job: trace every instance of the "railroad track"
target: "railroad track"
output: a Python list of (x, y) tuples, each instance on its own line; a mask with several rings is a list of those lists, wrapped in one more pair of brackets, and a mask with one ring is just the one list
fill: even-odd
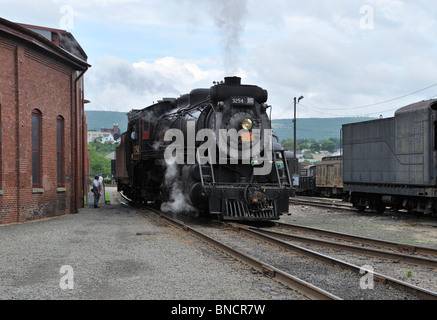
[(343, 210), (352, 211), (356, 211), (358, 210), (351, 205), (352, 204), (345, 203), (338, 199), (334, 200), (328, 199), (315, 198), (307, 199), (300, 197), (292, 197), (288, 200), (290, 204), (299, 205), (305, 205), (318, 207), (323, 208)]
[(321, 229), (286, 223), (275, 222), (275, 225), (280, 229), (317, 236), (331, 238), (364, 245), (374, 246), (390, 250), (415, 254), (437, 258), (437, 249), (427, 247), (404, 244), (405, 243), (392, 242), (384, 240), (354, 235), (344, 233)]
[(157, 211), (153, 210), (154, 214), (158, 216), (166, 222), (189, 233), (199, 239), (248, 265), (259, 272), (278, 281), (311, 299), (329, 299), (333, 300), (350, 299), (363, 299), (367, 300), (378, 299), (422, 299), (437, 300), (437, 293), (355, 265), (343, 261), (291, 243), (282, 239), (277, 235), (267, 234), (266, 230), (234, 223), (222, 223), (220, 227), (201, 226), (197, 222), (195, 227)]
[(223, 252), (250, 266), (255, 270), (295, 290), (309, 299), (318, 300), (340, 300), (340, 298), (320, 288), (298, 278), (265, 262), (239, 250), (207, 234), (192, 227), (177, 219), (168, 216), (152, 208), (147, 208), (168, 223), (189, 233), (201, 240), (209, 244)]
[(326, 230), (285, 223), (275, 222), (276, 227), (280, 230), (292, 231), (294, 233), (289, 233), (278, 231), (273, 231), (269, 229), (252, 227), (248, 226), (248, 228), (271, 236), (280, 239), (293, 241), (306, 244), (312, 245), (364, 255), (375, 258), (380, 258), (413, 265), (430, 268), (437, 269), (437, 249), (387, 241), (383, 240), (330, 231)]
[[(234, 228), (239, 229), (237, 230), (253, 237), (259, 238), (286, 249), (287, 251), (308, 257), (315, 263), (321, 262), (333, 266), (337, 266), (341, 268), (340, 277), (336, 277), (334, 271), (328, 273), (333, 279), (337, 279), (339, 286), (334, 290), (334, 293), (345, 299), (353, 298), (354, 299), (372, 299), (374, 295), (360, 294), (366, 291), (356, 285), (354, 293), (352, 289), (345, 293), (341, 289), (348, 286), (351, 278), (345, 271), (349, 270), (356, 276), (362, 273), (363, 268), (318, 252), (314, 251), (280, 239), (281, 235), (258, 228), (252, 227), (246, 225), (234, 224)], [(405, 293), (405, 297), (413, 299), (426, 299), (437, 300), (437, 293), (430, 290), (424, 289), (382, 274), (374, 272), (373, 274), (375, 282), (378, 281), (380, 285), (379, 290), (383, 291), (387, 291), (395, 289), (399, 290), (401, 296)], [(342, 281), (343, 273), (345, 278), (348, 281)], [(435, 260), (432, 265), (436, 267)], [(348, 295), (343, 296), (344, 293)], [(382, 299), (377, 297), (376, 299)], [(318, 245), (320, 245), (320, 240)]]
[[(306, 297), (313, 300), (341, 300), (340, 298), (330, 293), (279, 269), (230, 246), (221, 241), (217, 240), (203, 232), (199, 231), (179, 220), (168, 216), (153, 208), (147, 207), (148, 210), (169, 224), (177, 228), (179, 228), (191, 234), (202, 241), (248, 265), (255, 270), (271, 278), (296, 291)], [(125, 199), (127, 203), (121, 203), (125, 206), (128, 203), (132, 203), (132, 201), (120, 192), (121, 197)]]

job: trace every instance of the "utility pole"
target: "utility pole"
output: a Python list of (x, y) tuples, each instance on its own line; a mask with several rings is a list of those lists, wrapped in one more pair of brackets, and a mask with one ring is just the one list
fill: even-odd
[(297, 144), (296, 137), (296, 104), (305, 97), (301, 96), (297, 99), (297, 103), (296, 101), (296, 97), (294, 97), (294, 155), (293, 153), (294, 161), (294, 173), (299, 173), (297, 172), (298, 168), (298, 162), (296, 154), (296, 148)]

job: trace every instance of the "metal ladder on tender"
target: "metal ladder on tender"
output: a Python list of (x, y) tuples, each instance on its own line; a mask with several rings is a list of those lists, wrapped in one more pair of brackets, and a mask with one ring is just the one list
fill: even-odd
[(203, 185), (205, 185), (205, 183), (210, 183), (214, 184), (216, 183), (214, 173), (213, 167), (210, 154), (208, 152), (208, 164), (200, 164), (207, 158), (205, 157), (200, 158), (199, 149), (197, 149), (197, 160), (199, 167), (199, 171), (202, 184)]

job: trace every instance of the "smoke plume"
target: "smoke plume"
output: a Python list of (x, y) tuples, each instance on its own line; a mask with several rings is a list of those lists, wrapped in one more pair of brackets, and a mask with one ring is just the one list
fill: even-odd
[(189, 204), (183, 193), (181, 188), (181, 184), (179, 180), (179, 172), (177, 164), (167, 164), (165, 175), (165, 179), (163, 182), (163, 187), (170, 191), (169, 201), (161, 204), (161, 211), (174, 214), (181, 213), (189, 213), (197, 215), (198, 213), (196, 208)]
[(244, 30), (244, 20), (246, 16), (247, 8), (247, 0), (234, 0), (230, 1), (213, 1), (213, 10), (212, 14), (216, 25), (220, 30), (223, 38), (224, 64), (225, 70), (228, 75), (235, 74), (237, 73), (239, 67), (239, 63), (236, 51), (239, 49), (241, 35)]

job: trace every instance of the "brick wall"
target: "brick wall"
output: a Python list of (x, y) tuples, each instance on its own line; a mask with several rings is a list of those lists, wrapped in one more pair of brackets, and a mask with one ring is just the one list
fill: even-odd
[[(82, 192), (84, 187), (84, 161), (87, 149), (83, 145), (83, 129), (86, 125), (84, 118), (82, 92), (75, 87), (77, 72), (59, 59), (46, 54), (42, 51), (9, 37), (0, 35), (0, 119), (1, 123), (0, 168), (0, 224), (18, 222), (76, 212), (83, 204)], [(42, 157), (41, 188), (36, 189), (32, 188), (32, 109), (38, 109), (42, 115)], [(57, 161), (56, 144), (57, 116), (61, 116), (64, 120), (64, 177), (65, 185), (58, 189), (57, 183)]]

